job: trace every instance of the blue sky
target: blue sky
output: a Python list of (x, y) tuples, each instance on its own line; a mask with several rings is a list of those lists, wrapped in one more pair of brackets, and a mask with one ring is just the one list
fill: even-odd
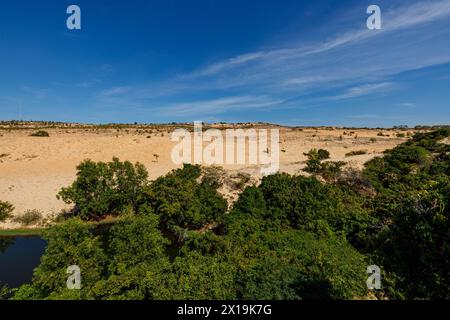
[[(151, 1), (50, 0), (28, 1), (2, 1), (0, 12), (0, 119), (47, 120), (96, 123), (126, 122), (257, 121), (266, 121), (290, 125), (315, 125), (378, 126), (429, 124), (450, 124), (450, 0), (366, 1), (362, 0), (276, 1), (231, 0)], [(66, 27), (66, 8), (71, 4), (79, 5), (82, 12), (82, 30), (69, 31)], [(371, 4), (379, 4), (382, 14), (382, 30), (367, 30), (366, 25), (366, 9)]]

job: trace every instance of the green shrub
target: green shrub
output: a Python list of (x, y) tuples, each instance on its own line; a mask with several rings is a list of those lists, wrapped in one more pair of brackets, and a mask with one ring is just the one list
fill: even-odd
[(47, 131), (39, 130), (41, 131), (37, 131), (31, 134), (30, 135), (30, 136), (35, 137), (48, 137), (50, 136), (48, 132)]
[(3, 285), (0, 281), (0, 301), (8, 299), (11, 293), (11, 289), (10, 289), (5, 285)]
[(306, 167), (302, 170), (315, 175), (319, 175), (323, 178), (328, 181), (332, 181), (336, 179), (341, 172), (345, 162), (335, 162), (331, 161), (323, 162), (321, 161), (329, 158), (329, 151), (322, 149), (317, 150), (313, 149), (308, 152), (303, 154), (309, 158), (306, 162)]
[(367, 230), (371, 223), (371, 219), (363, 208), (361, 199), (350, 190), (344, 190), (337, 186), (323, 183), (312, 177), (292, 176), (285, 174), (277, 174), (264, 178), (260, 186), (247, 188), (233, 207), (230, 213), (225, 220), (226, 229), (230, 232), (241, 236), (264, 230), (282, 230), (288, 227), (328, 234), (328, 230), (335, 233), (345, 235), (349, 241), (355, 245), (361, 246), (365, 239)]
[(367, 154), (367, 150), (354, 150), (356, 151), (352, 151), (345, 154), (346, 157), (356, 156), (357, 155), (362, 155)]
[(365, 284), (367, 264), (364, 257), (344, 241), (332, 237), (328, 238), (318, 239), (312, 234), (304, 231), (291, 230), (284, 232), (267, 232), (244, 247), (246, 259), (239, 272), (237, 281), (241, 287), (238, 298), (243, 299), (256, 299), (260, 300), (273, 299), (279, 300), (320, 299), (352, 299), (364, 296), (367, 289)]
[(317, 151), (319, 160), (323, 160), (328, 159), (330, 158), (330, 154), (329, 151), (328, 151), (324, 149), (320, 149)]
[(329, 155), (328, 151), (321, 149), (319, 151), (315, 149), (311, 149), (308, 153), (304, 153), (304, 154), (308, 159), (306, 162), (306, 167), (304, 170), (310, 173), (319, 173), (320, 171), (321, 166), (320, 165), (322, 160), (326, 159), (330, 156)]
[(120, 162), (118, 158), (113, 158), (113, 161), (108, 163), (100, 162), (96, 163), (89, 160), (82, 162), (77, 168), (77, 178), (71, 186), (66, 188), (62, 188), (58, 195), (58, 199), (62, 199), (66, 204), (75, 204), (75, 214), (86, 220), (92, 220), (99, 219), (110, 214), (116, 215), (131, 210), (136, 212), (138, 205), (138, 201), (141, 196), (143, 189), (148, 183), (147, 179), (148, 175), (147, 171), (144, 166), (138, 163), (134, 164), (128, 161)]
[(324, 179), (329, 182), (335, 182), (341, 174), (342, 173), (342, 169), (346, 164), (345, 162), (341, 161), (329, 161), (321, 163), (319, 173), (322, 177)]
[(144, 194), (144, 203), (147, 207), (151, 207), (156, 214), (160, 216), (161, 224), (167, 229), (178, 232), (183, 232), (183, 228), (192, 230), (201, 228), (223, 216), (227, 208), (227, 202), (218, 192), (219, 183), (209, 175), (201, 178), (201, 169), (199, 166), (185, 165), (182, 169), (178, 169), (173, 171), (167, 175), (159, 178), (146, 188)]
[(364, 173), (378, 192), (371, 205), (380, 225), (373, 241), (373, 251), (386, 268), (391, 284), (387, 289), (388, 294), (395, 298), (422, 299), (449, 299), (450, 286), (448, 272), (450, 268), (449, 243), (449, 229), (450, 159), (447, 146), (438, 142), (450, 134), (450, 130), (439, 130), (434, 132), (416, 134), (411, 140), (385, 152), (385, 157), (372, 159), (366, 166)]
[(118, 274), (123, 273), (129, 268), (133, 267), (142, 262), (150, 262), (164, 257), (165, 253), (165, 246), (169, 244), (158, 228), (159, 224), (159, 220), (157, 216), (153, 214), (149, 214), (145, 216), (135, 217), (128, 217), (120, 221), (112, 227), (109, 236), (109, 249), (111, 257), (109, 266), (110, 272)]
[(396, 280), (396, 289), (410, 299), (450, 299), (450, 278), (448, 273), (450, 269), (450, 233), (450, 220), (448, 202), (448, 196), (450, 189), (450, 182), (444, 190), (431, 192), (421, 197), (412, 196), (403, 199), (392, 214), (392, 223), (387, 230), (379, 235), (377, 249), (383, 259), (383, 264)]
[(0, 222), (2, 222), (12, 217), (12, 213), (14, 210), (14, 206), (8, 202), (6, 202), (0, 201)]
[[(87, 224), (78, 219), (72, 219), (62, 224), (54, 226), (46, 230), (44, 234), (44, 238), (47, 242), (47, 247), (41, 259), (40, 265), (34, 270), (32, 284), (22, 286), (14, 295), (14, 299), (89, 299), (89, 294), (90, 290), (95, 283), (100, 280), (105, 269), (106, 257), (99, 237), (95, 237), (91, 232)], [(82, 285), (81, 290), (71, 290), (67, 289), (67, 268), (72, 265), (77, 265), (81, 269), (82, 275)]]
[(20, 223), (25, 226), (28, 226), (37, 224), (42, 220), (43, 216), (41, 211), (37, 210), (27, 210), (21, 215), (14, 218), (14, 222)]

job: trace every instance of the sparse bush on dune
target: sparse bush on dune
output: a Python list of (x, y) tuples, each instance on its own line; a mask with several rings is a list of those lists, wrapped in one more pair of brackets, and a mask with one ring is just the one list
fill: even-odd
[(346, 157), (356, 156), (357, 155), (362, 155), (367, 154), (367, 150), (354, 150), (356, 151), (352, 151), (345, 154)]
[(306, 167), (302, 170), (309, 173), (314, 175), (321, 176), (324, 180), (329, 181), (335, 181), (341, 172), (345, 162), (339, 161), (328, 161), (324, 162), (323, 160), (328, 159), (330, 155), (328, 151), (323, 149), (315, 150), (317, 149), (312, 149), (307, 153), (303, 154), (309, 158), (306, 162)]
[(41, 131), (37, 131), (31, 134), (30, 135), (30, 136), (35, 137), (48, 137), (50, 136), (48, 132), (47, 131), (39, 130)]
[(14, 211), (14, 206), (8, 202), (6, 202), (0, 201), (0, 222), (2, 222), (6, 220), (12, 216), (12, 212)]
[(13, 221), (21, 224), (25, 226), (35, 225), (41, 222), (43, 218), (42, 212), (38, 210), (27, 210), (21, 215), (14, 217)]

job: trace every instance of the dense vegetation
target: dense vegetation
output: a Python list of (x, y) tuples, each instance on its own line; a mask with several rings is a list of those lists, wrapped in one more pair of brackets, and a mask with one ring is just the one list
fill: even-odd
[[(328, 152), (312, 150), (308, 155), (307, 169), (313, 175), (309, 177), (280, 174), (265, 177), (260, 185), (246, 188), (231, 209), (217, 190), (220, 186), (217, 177), (206, 173), (198, 166), (186, 165), (150, 183), (144, 167), (115, 159), (110, 163), (83, 162), (79, 167), (77, 179), (72, 186), (61, 191), (60, 198), (75, 205), (74, 216), (44, 232), (48, 246), (39, 266), (35, 269), (32, 283), (14, 290), (14, 299), (350, 299), (367, 297), (367, 265), (376, 264), (382, 268), (382, 290), (375, 294), (393, 299), (450, 299), (450, 219), (449, 215), (450, 183), (450, 146), (439, 142), (450, 135), (450, 129), (425, 134), (418, 134), (405, 143), (370, 161), (362, 172), (342, 169), (342, 164), (323, 161), (329, 157)], [(66, 290), (66, 268), (77, 264), (82, 270), (82, 290)], [(101, 219), (108, 215), (118, 216), (118, 221), (111, 226), (95, 227), (86, 221)]]

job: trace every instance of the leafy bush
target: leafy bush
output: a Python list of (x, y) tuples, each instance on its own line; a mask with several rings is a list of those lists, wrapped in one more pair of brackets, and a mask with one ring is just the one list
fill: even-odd
[(100, 162), (96, 163), (89, 160), (82, 162), (77, 168), (77, 179), (69, 188), (62, 188), (58, 195), (58, 198), (69, 204), (75, 204), (75, 214), (85, 220), (92, 220), (99, 219), (109, 214), (116, 215), (131, 210), (136, 211), (143, 189), (147, 184), (148, 173), (144, 166), (138, 163), (134, 164), (128, 161), (120, 162), (118, 158), (113, 158), (113, 161), (108, 163)]
[(362, 202), (357, 195), (350, 190), (343, 190), (337, 186), (322, 183), (316, 179), (311, 177), (296, 176), (292, 177), (286, 174), (278, 174), (266, 177), (258, 188), (252, 187), (246, 189), (234, 206), (230, 214), (225, 220), (228, 225), (227, 229), (234, 233), (239, 232), (244, 235), (252, 233), (252, 228), (256, 230), (281, 230), (289, 227), (316, 232), (320, 235), (327, 235), (333, 232), (347, 236), (348, 240), (356, 245), (364, 241), (366, 230), (370, 226), (371, 220), (367, 213), (362, 206)]
[(450, 278), (448, 273), (450, 269), (450, 219), (448, 203), (448, 196), (450, 189), (450, 183), (446, 188), (446, 193), (432, 192), (418, 198), (413, 196), (403, 199), (392, 215), (393, 219), (392, 223), (378, 238), (377, 247), (383, 259), (383, 264), (396, 280), (398, 290), (408, 298), (433, 299), (450, 299)]
[(367, 154), (367, 150), (354, 150), (356, 151), (352, 151), (345, 154), (346, 157), (356, 156), (357, 155), (362, 155)]
[(319, 173), (324, 180), (330, 182), (334, 182), (338, 179), (342, 172), (342, 167), (346, 165), (346, 163), (342, 161), (329, 161), (321, 163)]
[(41, 211), (37, 210), (27, 210), (26, 212), (21, 215), (14, 218), (14, 222), (20, 223), (25, 226), (35, 225), (41, 221), (43, 217)]
[(41, 131), (37, 131), (31, 134), (30, 135), (30, 136), (35, 137), (48, 137), (50, 136), (48, 132), (47, 131), (39, 130)]
[(144, 217), (129, 217), (120, 221), (112, 227), (109, 237), (109, 249), (112, 257), (109, 268), (111, 273), (124, 273), (127, 269), (145, 261), (149, 262), (154, 260), (163, 258), (165, 254), (165, 246), (170, 243), (163, 236), (158, 228), (159, 220), (157, 216), (152, 213)]
[(8, 299), (11, 293), (11, 290), (5, 285), (3, 285), (0, 281), (0, 301)]
[(322, 149), (317, 150), (313, 149), (308, 152), (303, 154), (309, 158), (306, 162), (306, 167), (302, 170), (315, 175), (319, 175), (327, 181), (333, 181), (337, 179), (342, 170), (342, 168), (345, 164), (345, 162), (339, 161), (335, 162), (331, 161), (323, 162), (321, 161), (329, 158), (329, 151)]
[(222, 217), (227, 209), (227, 201), (216, 191), (220, 184), (209, 176), (205, 179), (201, 179), (201, 169), (199, 166), (185, 165), (182, 169), (178, 169), (173, 171), (167, 175), (159, 178), (146, 188), (144, 194), (144, 204), (152, 209), (161, 219), (161, 223), (165, 229), (178, 232), (188, 229), (192, 230), (202, 228)]
[(12, 216), (12, 212), (14, 211), (14, 206), (8, 202), (6, 202), (0, 201), (0, 222), (4, 221)]
[(292, 230), (285, 232), (268, 232), (264, 233), (246, 249), (245, 256), (249, 257), (242, 265), (237, 281), (241, 287), (239, 299), (247, 299), (351, 299), (364, 296), (367, 290), (365, 283), (367, 265), (364, 257), (344, 241), (334, 238), (317, 239), (313, 234), (301, 231)]
[(305, 171), (312, 173), (317, 173), (319, 172), (321, 167), (320, 164), (322, 160), (329, 158), (329, 152), (323, 149), (319, 149), (319, 151), (315, 149), (311, 149), (308, 153), (304, 153), (304, 154), (308, 159), (306, 163), (307, 165)]
[[(41, 259), (41, 263), (34, 271), (32, 284), (22, 286), (14, 295), (14, 299), (88, 299), (90, 289), (96, 282), (100, 280), (105, 268), (105, 256), (100, 239), (92, 234), (88, 225), (77, 219), (72, 219), (60, 225), (57, 225), (47, 230), (44, 234), (44, 239), (47, 240), (47, 247)], [(78, 265), (82, 272), (82, 286), (81, 290), (68, 290), (66, 284), (68, 275), (66, 274), (67, 268), (72, 265)]]
[(425, 134), (416, 134), (413, 139), (386, 152), (384, 158), (375, 158), (368, 163), (364, 172), (378, 192), (372, 203), (373, 211), (380, 221), (379, 232), (374, 238), (373, 250), (388, 272), (393, 285), (387, 289), (392, 297), (413, 299), (420, 298), (449, 299), (450, 286), (448, 274), (450, 267), (450, 258), (448, 254), (449, 242), (449, 212), (450, 190), (448, 146), (438, 142), (450, 134), (450, 130), (439, 130)]

